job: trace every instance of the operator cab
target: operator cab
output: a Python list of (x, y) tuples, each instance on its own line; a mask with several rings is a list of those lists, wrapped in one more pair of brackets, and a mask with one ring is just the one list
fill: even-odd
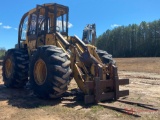
[(65, 6), (54, 3), (55, 4), (51, 4), (37, 5), (38, 6), (34, 9), (33, 9), (25, 14), (24, 15), (21, 20), (19, 27), (19, 33), (18, 40), (19, 46), (20, 48), (20, 43), (27, 40), (28, 42), (34, 40), (35, 42), (39, 39), (41, 38), (41, 40), (45, 45), (45, 39), (47, 34), (52, 34), (58, 32), (59, 32), (63, 35), (68, 36), (68, 16), (69, 8)]

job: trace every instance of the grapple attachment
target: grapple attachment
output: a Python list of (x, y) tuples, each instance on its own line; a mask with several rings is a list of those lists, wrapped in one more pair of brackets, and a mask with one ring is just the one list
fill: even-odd
[[(111, 64), (105, 68), (108, 70), (109, 74), (108, 79), (104, 80), (102, 80), (102, 77), (97, 77), (93, 79), (95, 80), (89, 81), (85, 81), (85, 85), (86, 89), (88, 89), (90, 90), (92, 94), (86, 94), (84, 98), (85, 100), (85, 104), (101, 102), (101, 101), (112, 100), (116, 100), (120, 98), (118, 97), (121, 97), (129, 95), (129, 90), (124, 90), (120, 91), (119, 88), (120, 85), (125, 85), (129, 84), (129, 79), (119, 79), (117, 72), (117, 67)], [(102, 70), (99, 66), (98, 73), (101, 74)]]

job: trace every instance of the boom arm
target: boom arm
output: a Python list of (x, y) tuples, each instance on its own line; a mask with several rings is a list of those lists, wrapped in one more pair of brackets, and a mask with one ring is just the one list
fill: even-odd
[(129, 94), (128, 90), (123, 91), (119, 91), (119, 85), (122, 85), (129, 84), (129, 80), (127, 79), (123, 79), (119, 80), (118, 78), (117, 69), (114, 65), (110, 64), (103, 64), (96, 52), (96, 47), (95, 47), (91, 45), (87, 45), (76, 36), (69, 37), (71, 38), (67, 40), (66, 41), (60, 33), (57, 33), (57, 42), (64, 44), (59, 46), (66, 46), (63, 48), (67, 53), (68, 49), (67, 51), (68, 48), (71, 52), (70, 56), (68, 53), (68, 57), (70, 58), (71, 62), (71, 68), (73, 72), (73, 76), (78, 86), (85, 94), (85, 103), (91, 103), (97, 101), (95, 102), (111, 99), (117, 99), (122, 96), (125, 96)]

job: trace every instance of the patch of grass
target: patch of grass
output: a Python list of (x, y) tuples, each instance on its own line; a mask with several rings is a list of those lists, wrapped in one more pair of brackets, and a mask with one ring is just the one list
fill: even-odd
[(58, 116), (60, 119), (70, 120), (71, 119), (77, 120), (82, 119), (90, 120), (90, 119), (94, 120), (98, 120), (98, 116), (92, 112), (87, 110), (88, 111), (82, 110), (76, 110), (73, 108), (63, 106), (59, 105), (55, 105), (57, 106), (39, 106), (38, 109), (42, 109), (48, 113), (54, 115)]
[(141, 96), (140, 96), (136, 99), (139, 100), (141, 99)]
[(96, 113), (100, 111), (104, 110), (104, 107), (99, 105), (96, 105), (91, 107), (91, 111), (94, 113)]
[(115, 115), (118, 117), (122, 117), (122, 114), (119, 112), (115, 112)]

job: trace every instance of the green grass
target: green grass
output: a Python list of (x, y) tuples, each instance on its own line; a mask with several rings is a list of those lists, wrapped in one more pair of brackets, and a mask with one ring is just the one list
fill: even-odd
[(91, 107), (91, 111), (94, 113), (97, 113), (99, 111), (104, 110), (104, 107), (99, 105), (95, 105)]
[[(38, 108), (36, 109), (42, 109), (48, 113), (48, 114), (57, 115), (59, 118), (67, 120), (73, 119), (76, 120), (83, 119), (90, 120), (90, 119), (94, 120), (98, 120), (98, 116), (96, 116), (93, 112), (82, 110), (76, 110), (73, 108), (57, 105), (55, 106), (41, 106)], [(96, 112), (99, 108), (99, 106), (98, 109), (97, 108), (97, 107), (95, 107), (92, 109), (96, 109)]]

